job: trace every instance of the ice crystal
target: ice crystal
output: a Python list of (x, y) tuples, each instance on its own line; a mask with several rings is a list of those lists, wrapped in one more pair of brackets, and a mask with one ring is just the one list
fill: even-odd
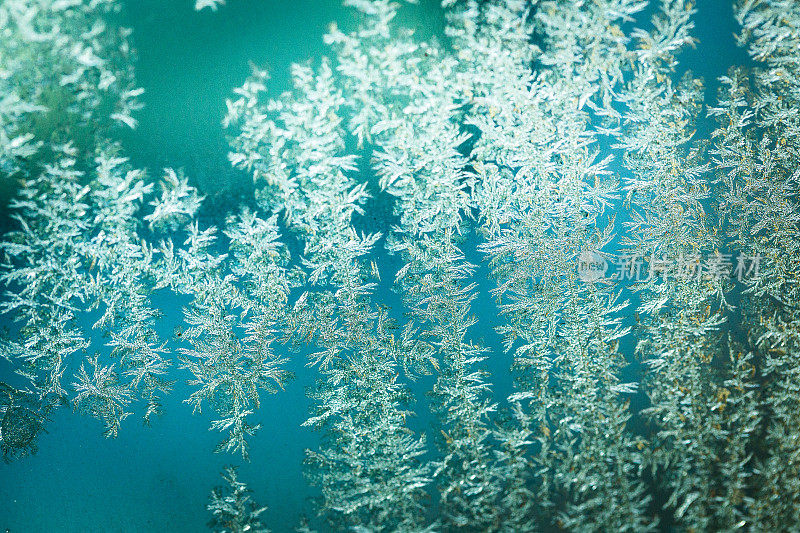
[(259, 508), (250, 495), (252, 491), (248, 488), (246, 484), (240, 481), (235, 467), (226, 467), (222, 476), (229, 486), (216, 488), (212, 491), (210, 500), (207, 509), (212, 513), (213, 517), (208, 526), (216, 533), (242, 533), (246, 532), (261, 533), (267, 533), (271, 530), (264, 527), (259, 517), (268, 508), (264, 507)]
[(10, 0), (0, 4), (0, 95), (0, 171), (7, 175), (23, 166), (35, 152), (53, 142), (72, 142), (91, 151), (93, 145), (104, 142), (116, 123), (134, 127), (135, 121), (131, 115), (139, 106), (137, 99), (142, 91), (134, 87), (131, 62), (132, 53), (128, 40), (129, 30), (118, 26), (116, 22), (120, 6), (115, 0), (102, 0), (90, 3), (67, 0)]
[(225, 0), (196, 0), (194, 7), (195, 11), (200, 11), (206, 8), (209, 8), (213, 11), (217, 11), (218, 7), (225, 4)]

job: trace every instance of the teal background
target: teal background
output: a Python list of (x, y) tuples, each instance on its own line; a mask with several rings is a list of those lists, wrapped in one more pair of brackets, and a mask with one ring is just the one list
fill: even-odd
[[(137, 414), (127, 419), (117, 440), (104, 440), (98, 422), (63, 410), (56, 414), (39, 441), (39, 455), (0, 467), (0, 530), (38, 532), (203, 531), (209, 516), (205, 508), (211, 488), (220, 483), (219, 473), (225, 464), (242, 464), (239, 477), (253, 488), (255, 501), (270, 507), (262, 519), (274, 531), (292, 531), (302, 514), (314, 513), (307, 499), (317, 493), (302, 478), (302, 449), (318, 445), (318, 434), (300, 426), (310, 410), (304, 389), (314, 384), (315, 372), (304, 367), (304, 357), (296, 354), (289, 368), (298, 375), (285, 391), (265, 398), (256, 419), (265, 426), (251, 441), (252, 464), (242, 463), (237, 456), (211, 453), (220, 436), (208, 431), (209, 414), (192, 416), (191, 408), (180, 401), (189, 395), (185, 372), (178, 372), (176, 390), (165, 399), (166, 414), (144, 429)], [(230, 168), (226, 158), (227, 144), (220, 122), (225, 110), (225, 101), (249, 74), (251, 61), (271, 71), (270, 93), (276, 95), (289, 87), (288, 65), (327, 53), (321, 38), (332, 20), (345, 30), (354, 28), (359, 17), (336, 0), (231, 0), (217, 11), (194, 12), (192, 0), (129, 0), (124, 3), (138, 53), (136, 73), (139, 86), (144, 87), (144, 109), (138, 113), (139, 127), (122, 135), (125, 152), (137, 166), (146, 168), (155, 176), (163, 166), (181, 167), (217, 209), (225, 210), (251, 191), (248, 177)], [(695, 34), (700, 40), (699, 47), (684, 54), (680, 68), (689, 68), (707, 78), (707, 103), (714, 101), (718, 78), (731, 64), (748, 64), (747, 55), (735, 45), (733, 34), (737, 29), (728, 0), (700, 0)], [(483, 282), (475, 311), (484, 330), (473, 332), (476, 338), (483, 337), (494, 351), (486, 366), (491, 373), (496, 397), (501, 398), (510, 390), (509, 357), (503, 354), (491, 329), (497, 314), (486, 294), (489, 282)], [(398, 22), (417, 28), (418, 37), (442, 36), (443, 15), (433, 0), (404, 9)], [(162, 334), (168, 338), (179, 319), (180, 302), (160, 301), (159, 305), (172, 313), (164, 320)], [(385, 282), (377, 299), (396, 302)], [(415, 429), (426, 429), (428, 418), (414, 420)], [(430, 386), (430, 380), (422, 380), (414, 387), (421, 392)], [(384, 282), (397, 265), (388, 261)], [(419, 395), (418, 411), (424, 412), (425, 398)], [(484, 264), (477, 273), (484, 281), (487, 272)]]

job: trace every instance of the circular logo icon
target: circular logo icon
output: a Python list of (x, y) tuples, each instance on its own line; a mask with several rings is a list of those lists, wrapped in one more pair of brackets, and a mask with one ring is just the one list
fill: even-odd
[(607, 261), (602, 255), (595, 251), (586, 250), (580, 254), (578, 264), (578, 275), (580, 279), (586, 282), (594, 282), (605, 279), (609, 266)]

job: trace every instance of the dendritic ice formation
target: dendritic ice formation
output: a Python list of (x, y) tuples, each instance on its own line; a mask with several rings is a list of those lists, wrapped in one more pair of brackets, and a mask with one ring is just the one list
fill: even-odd
[(212, 491), (210, 501), (207, 508), (212, 514), (212, 519), (209, 523), (210, 529), (216, 533), (241, 533), (245, 532), (262, 533), (269, 533), (270, 530), (264, 527), (259, 518), (267, 507), (258, 508), (256, 503), (252, 500), (251, 491), (244, 482), (240, 481), (235, 467), (226, 467), (222, 476), (229, 486), (216, 488)]
[(134, 127), (136, 122), (132, 115), (140, 106), (136, 99), (142, 93), (133, 83), (133, 53), (128, 38), (131, 31), (118, 25), (120, 6), (115, 0), (94, 0), (87, 2), (72, 0), (8, 0), (0, 4), (0, 32), (2, 36), (2, 52), (0, 59), (0, 171), (5, 179), (19, 169), (21, 160), (38, 160), (60, 143), (71, 143), (91, 154), (97, 141), (106, 139), (116, 123)]
[[(185, 402), (224, 435), (216, 451), (234, 452), (258, 465), (247, 444), (259, 434), (258, 412), (291, 381), (288, 359), (304, 356), (316, 380), (306, 426), (322, 433), (321, 446), (306, 451), (306, 478), (318, 489), (317, 514), (300, 530), (401, 531), (791, 531), (800, 528), (800, 210), (800, 5), (792, 0), (743, 0), (733, 6), (752, 66), (731, 66), (713, 106), (703, 107), (704, 81), (679, 70), (681, 49), (693, 45), (693, 3), (683, 0), (521, 1), (444, 0), (444, 41), (423, 41), (394, 21), (402, 5), (384, 0), (346, 0), (361, 22), (351, 33), (333, 26), (325, 37), (329, 56), (292, 67), (292, 90), (268, 96), (268, 73), (257, 68), (226, 104), (231, 163), (254, 177), (255, 202), (228, 215), (220, 229), (202, 223), (203, 197), (182, 172), (166, 168), (157, 180), (130, 166), (113, 136), (115, 123), (134, 127), (137, 98), (126, 31), (113, 25), (117, 7), (112, 1), (16, 0), (0, 4), (0, 178), (20, 182), (10, 205), (15, 228), (3, 237), (3, 310), (14, 322), (1, 353), (15, 374), (0, 386), (0, 445), (7, 461), (31, 453), (54, 410), (66, 404), (98, 419), (113, 438), (139, 401), (150, 424), (178, 378), (194, 388)], [(214, 531), (263, 531), (270, 512), (254, 503), (232, 467), (208, 504)], [(159, 328), (164, 298), (182, 302), (184, 323), (179, 335), (164, 339)], [(362, 231), (365, 210), (378, 201), (393, 208), (392, 222), (378, 232)], [(496, 394), (497, 367), (513, 375), (513, 391)], [(587, 262), (619, 270), (589, 276), (579, 266)], [(384, 306), (387, 286), (398, 295), (402, 310)], [(421, 429), (412, 416), (431, 422)]]

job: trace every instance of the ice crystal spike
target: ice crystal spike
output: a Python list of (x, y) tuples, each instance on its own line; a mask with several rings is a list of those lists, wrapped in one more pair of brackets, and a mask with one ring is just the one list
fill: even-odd
[(161, 197), (150, 202), (154, 209), (152, 213), (144, 217), (151, 229), (156, 228), (162, 231), (169, 230), (174, 230), (184, 225), (196, 215), (203, 198), (197, 194), (196, 189), (188, 185), (187, 179), (182, 172), (167, 168), (164, 172), (161, 185), (162, 191)]
[[(477, 104), (466, 119), (482, 132), (473, 150), (477, 173), (474, 196), (487, 241), (482, 248), (491, 258), (499, 284), (495, 292), (508, 323), (497, 328), (508, 340), (507, 347), (517, 346), (515, 359), (519, 391), (510, 397), (514, 415), (497, 436), (509, 443), (499, 469), (515, 476), (505, 482), (511, 491), (503, 503), (517, 502), (535, 490), (541, 506), (526, 504), (508, 518), (509, 529), (536, 529), (534, 517), (576, 530), (630, 527), (644, 531), (654, 525), (646, 513), (645, 487), (637, 475), (638, 455), (625, 427), (629, 414), (611, 386), (622, 362), (613, 339), (624, 335), (613, 317), (615, 296), (599, 284), (584, 288), (572, 273), (573, 260), (583, 249), (603, 246), (608, 240), (600, 217), (615, 191), (605, 180), (607, 161), (596, 161), (589, 148), (593, 136), (584, 107), (593, 93), (580, 86), (585, 72), (606, 70), (605, 58), (591, 53), (574, 61), (560, 55), (540, 59), (548, 65), (530, 85), (523, 58), (534, 56), (539, 51), (517, 36), (537, 31), (537, 26), (521, 29), (507, 23), (523, 6), (509, 2), (482, 21), (480, 11), (464, 10), (458, 23), (464, 28), (485, 26), (492, 20), (503, 27), (487, 35), (497, 35), (496, 47), (514, 45), (513, 53), (472, 56), (476, 71), (504, 72), (505, 77), (477, 76), (468, 91)], [(555, 27), (567, 34), (573, 21), (612, 20), (625, 15), (604, 5), (587, 17), (581, 5), (555, 8), (555, 2), (538, 13), (536, 20), (546, 26), (542, 38), (553, 38), (554, 51), (564, 43)], [(599, 37), (613, 40), (613, 29), (607, 21)], [(465, 34), (459, 46), (474, 48), (474, 37)], [(526, 446), (541, 452), (525, 458)], [(552, 142), (556, 130), (562, 137), (562, 143)], [(589, 393), (594, 399), (588, 406), (582, 396)], [(539, 474), (535, 477), (525, 468), (527, 464)], [(626, 489), (616, 491), (614, 483), (624, 484)], [(579, 72), (565, 70), (567, 64)]]
[(215, 488), (212, 492), (207, 508), (213, 516), (208, 525), (210, 529), (216, 533), (242, 533), (246, 532), (259, 533), (269, 533), (270, 530), (265, 527), (261, 521), (260, 516), (266, 511), (268, 507), (259, 507), (252, 498), (251, 491), (246, 484), (239, 480), (236, 467), (229, 466), (225, 468), (222, 476), (228, 486)]
[(32, 454), (37, 452), (37, 435), (44, 430), (45, 415), (42, 409), (41, 401), (30, 391), (19, 390), (5, 383), (0, 382), (0, 412), (2, 416), (0, 420), (0, 449), (6, 462)]
[[(744, 348), (734, 356), (741, 366), (722, 396), (726, 407), (732, 396), (738, 400), (734, 414), (751, 436), (757, 426), (767, 436), (738, 445), (756, 456), (749, 461), (744, 458), (726, 470), (730, 484), (729, 496), (722, 504), (731, 522), (737, 520), (755, 529), (793, 528), (800, 524), (797, 448), (798, 436), (798, 367), (796, 360), (798, 345), (798, 292), (797, 264), (799, 208), (796, 195), (800, 162), (798, 119), (794, 111), (800, 103), (799, 92), (798, 50), (800, 46), (800, 11), (795, 3), (783, 1), (737, 2), (736, 16), (742, 27), (740, 41), (758, 63), (758, 68), (748, 77), (743, 71), (733, 70), (722, 80), (718, 106), (710, 110), (718, 122), (711, 162), (723, 192), (719, 210), (727, 220), (732, 243), (748, 257), (764, 259), (758, 276), (745, 280), (744, 323), (754, 352), (743, 356)], [(764, 378), (758, 395), (749, 386), (759, 374)]]
[[(710, 281), (694, 277), (682, 279), (652, 277), (637, 287), (642, 301), (638, 311), (644, 315), (637, 349), (649, 367), (645, 382), (651, 404), (644, 412), (658, 428), (647, 461), (653, 473), (661, 476), (670, 494), (665, 506), (674, 511), (674, 519), (688, 529), (733, 528), (733, 515), (724, 516), (725, 510), (701, 496), (710, 492), (722, 493), (727, 481), (718, 486), (714, 475), (715, 461), (708, 453), (738, 453), (732, 444), (726, 447), (726, 435), (735, 433), (741, 429), (731, 426), (721, 429), (726, 423), (720, 410), (714, 410), (714, 391), (722, 386), (710, 361), (722, 356), (722, 344), (716, 331), (724, 321), (721, 280)], [(627, 183), (631, 205), (637, 214), (629, 224), (625, 244), (630, 252), (641, 256), (660, 254), (672, 257), (712, 251), (719, 247), (719, 239), (711, 230), (704, 206), (708, 188), (701, 176), (706, 170), (701, 154), (692, 146), (690, 129), (700, 108), (700, 83), (688, 75), (678, 84), (669, 78), (675, 66), (674, 55), (680, 47), (691, 43), (691, 5), (680, 2), (664, 2), (662, 12), (653, 17), (654, 32), (636, 31), (638, 74), (621, 92), (620, 99), (629, 103), (629, 110), (623, 116), (623, 128), (619, 146), (626, 151), (625, 165), (635, 177)], [(655, 114), (663, 118), (642, 123), (641, 116)], [(662, 110), (669, 109), (673, 118), (667, 119)]]
[(96, 357), (89, 361), (93, 369), (90, 375), (83, 366), (81, 366), (78, 376), (78, 382), (73, 385), (77, 393), (73, 401), (79, 411), (90, 414), (104, 423), (106, 436), (116, 437), (119, 431), (120, 423), (131, 413), (123, 411), (132, 399), (131, 392), (123, 385), (119, 381), (113, 365), (101, 367)]
[(217, 451), (239, 451), (245, 459), (249, 456), (247, 439), (261, 427), (246, 420), (259, 407), (261, 392), (274, 392), (283, 386), (290, 375), (281, 367), (286, 360), (273, 352), (271, 346), (281, 328), (286, 312), (286, 302), (293, 283), (286, 268), (287, 256), (280, 242), (275, 216), (265, 221), (245, 209), (240, 216), (231, 218), (227, 232), (234, 257), (213, 252), (215, 228), (201, 232), (197, 225), (189, 227), (188, 249), (179, 250), (177, 259), (173, 251), (165, 252), (165, 271), (170, 273), (172, 286), (180, 293), (193, 296), (193, 302), (183, 311), (188, 328), (182, 334), (182, 339), (190, 344), (190, 348), (180, 347), (182, 367), (189, 370), (195, 378), (189, 383), (199, 388), (186, 400), (198, 412), (202, 411), (203, 402), (208, 402), (219, 418), (211, 422), (211, 428), (229, 433), (218, 446)]
[[(339, 117), (345, 101), (335, 84), (334, 72), (326, 61), (317, 69), (294, 67), (294, 94), (268, 104), (251, 106), (234, 103), (233, 107), (246, 109), (239, 119), (242, 128), (233, 149), (244, 156), (241, 165), (253, 169), (264, 207), (283, 211), (288, 224), (302, 235), (305, 251), (303, 262), (309, 272), (309, 293), (300, 309), (312, 319), (300, 321), (298, 335), (312, 340), (322, 350), (311, 357), (323, 376), (312, 395), (318, 407), (306, 424), (326, 430), (325, 445), (318, 451), (308, 451), (309, 477), (322, 488), (325, 518), (336, 528), (361, 526), (371, 530), (417, 529), (422, 525), (424, 488), (428, 482), (428, 468), (419, 461), (426, 443), (406, 428), (406, 390), (398, 381), (397, 362), (408, 348), (395, 339), (386, 313), (377, 312), (370, 301), (374, 285), (368, 282), (368, 262), (363, 259), (380, 235), (358, 235), (351, 226), (353, 213), (358, 212), (366, 196), (364, 184), (356, 184), (350, 174), (355, 158), (343, 154), (345, 136)], [(270, 138), (251, 135), (264, 130), (263, 119), (269, 121)], [(278, 150), (275, 140), (284, 147)]]

